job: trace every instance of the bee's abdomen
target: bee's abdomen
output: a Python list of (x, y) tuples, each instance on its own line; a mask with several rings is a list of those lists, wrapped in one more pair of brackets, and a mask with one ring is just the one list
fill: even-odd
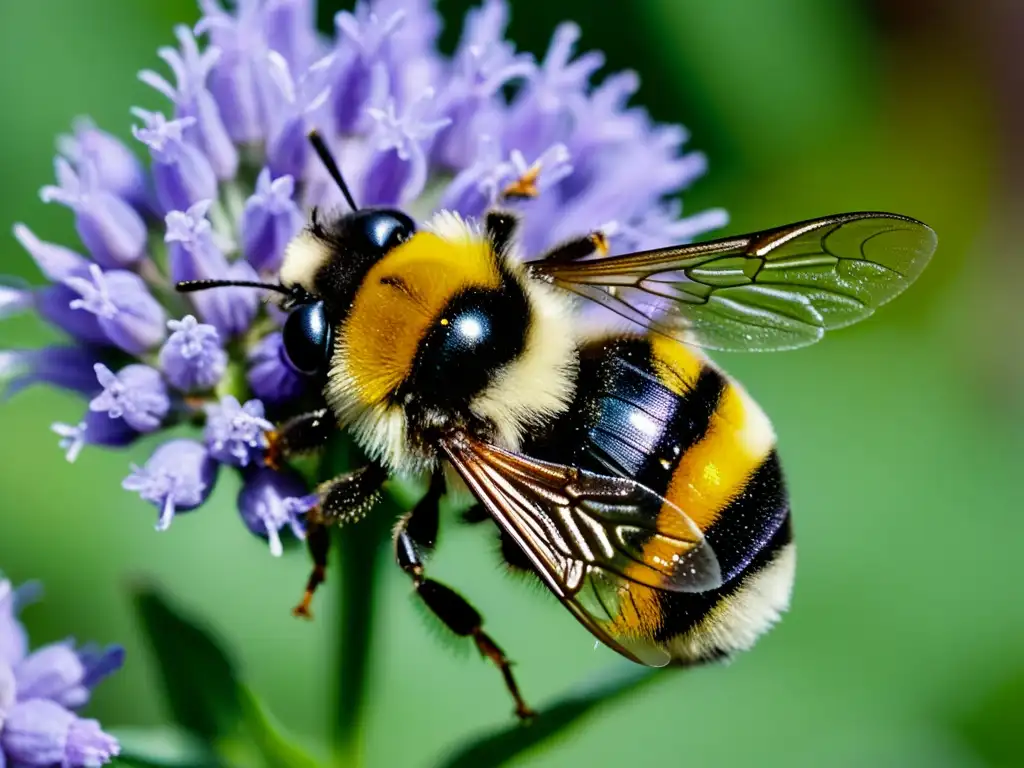
[[(631, 477), (675, 504), (699, 526), (718, 558), (724, 581), (721, 588), (701, 594), (664, 592), (647, 612), (660, 615), (656, 639), (671, 647), (673, 640), (707, 627), (710, 618), (726, 610), (737, 594), (748, 591), (756, 574), (772, 565), (780, 551), (790, 542), (788, 501), (775, 445), (775, 436), (767, 416), (738, 383), (726, 376), (702, 355), (667, 338), (627, 337), (593, 343), (582, 348), (580, 372), (573, 406), (550, 431), (551, 436), (528, 449), (533, 455), (599, 472)], [(729, 651), (729, 637), (699, 648), (704, 658)], [(777, 595), (760, 606), (773, 617), (783, 608)], [(678, 660), (692, 660), (693, 653), (679, 651)]]

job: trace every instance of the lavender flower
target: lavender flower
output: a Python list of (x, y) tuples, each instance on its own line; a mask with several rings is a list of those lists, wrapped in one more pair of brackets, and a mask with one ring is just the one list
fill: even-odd
[(265, 433), (273, 429), (273, 424), (264, 419), (264, 405), (258, 400), (250, 400), (243, 405), (234, 397), (229, 395), (224, 397), (219, 404), (208, 405), (206, 409), (207, 423), (204, 437), (212, 457), (226, 464), (244, 467), (255, 461), (260, 452), (268, 445)]
[(167, 323), (172, 333), (160, 351), (159, 363), (169, 383), (176, 388), (185, 392), (211, 389), (222, 379), (229, 358), (220, 343), (219, 333), (214, 326), (200, 323), (191, 314), (180, 320), (172, 320)]
[[(198, 0), (202, 17), (193, 30), (176, 27), (177, 46), (158, 51), (166, 70), (146, 69), (139, 77), (170, 101), (163, 111), (132, 110), (137, 151), (147, 147), (151, 162), (144, 168), (120, 141), (81, 120), (60, 144), (56, 186), (45, 187), (42, 197), (71, 207), (87, 254), (42, 240), (21, 224), (13, 232), (50, 284), (41, 288), (0, 285), (0, 316), (30, 310), (68, 335), (69, 344), (40, 350), (0, 350), (0, 376), (12, 394), (37, 381), (84, 394), (92, 405), (52, 426), (71, 461), (85, 445), (126, 446), (143, 434), (190, 426), (202, 430), (202, 441), (179, 439), (162, 444), (123, 483), (158, 509), (161, 530), (180, 512), (198, 508), (210, 494), (221, 464), (243, 476), (239, 510), (246, 527), (278, 546), (280, 529), (298, 527), (305, 492), (298, 477), (275, 475), (262, 467), (270, 424), (265, 413), (284, 420), (309, 407), (314, 381), (293, 371), (282, 355), (281, 316), (255, 289), (229, 288), (173, 297), (172, 283), (191, 279), (274, 279), (286, 246), (315, 206), (338, 207), (340, 193), (307, 144), (307, 132), (315, 127), (335, 152), (361, 205), (399, 205), (421, 220), (443, 208), (474, 219), (499, 201), (522, 214), (521, 244), (528, 255), (599, 228), (609, 237), (612, 254), (682, 242), (725, 224), (725, 212), (714, 210), (683, 216), (677, 194), (706, 172), (704, 155), (684, 149), (688, 136), (681, 127), (656, 124), (644, 110), (628, 105), (639, 84), (633, 72), (613, 73), (594, 83), (603, 55), (575, 50), (581, 31), (571, 22), (558, 27), (540, 63), (505, 39), (511, 3), (487, 0), (468, 13), (455, 54), (446, 58), (437, 48), (440, 20), (431, 0), (362, 0), (334, 17), (332, 38), (316, 32), (314, 0)], [(63, 746), (75, 741), (69, 728)]]
[(112, 419), (123, 418), (128, 425), (139, 432), (150, 432), (157, 429), (170, 407), (170, 401), (160, 372), (148, 366), (135, 364), (127, 366), (115, 374), (100, 362), (94, 367), (102, 392), (90, 401), (90, 411), (104, 412)]
[(18, 315), (31, 309), (36, 302), (32, 290), (19, 284), (7, 285), (0, 283), (0, 319)]
[(106, 190), (141, 210), (149, 207), (146, 175), (142, 164), (127, 146), (116, 137), (98, 128), (88, 119), (80, 118), (73, 124), (73, 134), (62, 136), (58, 139), (59, 150), (77, 169), (88, 165), (95, 169), (98, 186)]
[(66, 278), (84, 272), (88, 266), (88, 260), (79, 254), (63, 246), (41, 241), (23, 224), (15, 224), (13, 231), (15, 236), (19, 242), (31, 256), (42, 273), (48, 280), (56, 282), (62, 281)]
[(143, 127), (133, 126), (133, 135), (150, 149), (154, 162), (152, 171), (158, 200), (164, 211), (185, 210), (198, 201), (215, 197), (217, 190), (217, 178), (211, 163), (198, 147), (186, 141), (185, 131), (196, 124), (196, 118), (190, 117), (169, 121), (161, 114), (134, 108), (133, 113), (145, 123)]
[[(190, 206), (187, 211), (173, 211), (167, 214), (165, 240), (169, 245), (169, 270), (172, 281), (204, 279), (226, 279), (246, 281), (258, 280), (258, 275), (250, 265), (243, 261), (229, 263), (223, 251), (231, 245), (225, 236), (218, 237), (206, 217), (212, 206), (212, 200), (201, 200)], [(193, 294), (192, 301), (201, 317), (226, 337), (241, 333), (251, 325), (257, 310), (258, 294), (250, 289), (226, 288), (222, 290)]]
[(293, 199), (295, 188), (294, 178), (286, 175), (272, 180), (270, 169), (263, 169), (257, 179), (255, 192), (246, 203), (243, 217), (244, 253), (250, 264), (258, 271), (275, 271), (280, 266), (285, 247), (304, 225), (305, 219)]
[(30, 653), (26, 632), (17, 617), (20, 608), (38, 591), (35, 585), (27, 585), (15, 590), (8, 581), (0, 580), (0, 765), (25, 766), (64, 766), (71, 768), (104, 765), (120, 752), (117, 740), (102, 731), (97, 721), (80, 717), (76, 712), (88, 702), (93, 688), (107, 676), (123, 666), (124, 650), (114, 645), (104, 649), (93, 646), (78, 647), (70, 640), (45, 646)]
[(44, 186), (39, 195), (44, 202), (57, 202), (70, 208), (75, 212), (76, 229), (97, 262), (106, 267), (130, 266), (142, 257), (146, 243), (146, 226), (140, 215), (126, 202), (111, 191), (102, 186), (97, 168), (89, 159), (81, 162), (77, 170), (64, 158), (60, 157), (55, 162), (58, 186)]
[(148, 291), (144, 282), (137, 274), (122, 270), (105, 272), (94, 264), (89, 266), (89, 277), (67, 277), (63, 283), (80, 295), (67, 304), (71, 310), (82, 310), (95, 316), (101, 329), (112, 343), (131, 354), (142, 354), (160, 344), (165, 336), (166, 313), (164, 309)]
[(139, 78), (175, 103), (176, 118), (192, 118), (196, 142), (208, 159), (218, 179), (227, 180), (233, 178), (238, 168), (238, 152), (233, 144), (221, 117), (220, 111), (213, 97), (206, 88), (206, 79), (220, 56), (220, 51), (214, 46), (201, 53), (191, 31), (186, 26), (179, 26), (174, 30), (181, 46), (180, 52), (170, 48), (161, 48), (157, 53), (169, 66), (176, 80), (176, 87), (154, 71), (144, 70), (139, 73)]
[(238, 496), (237, 505), (244, 524), (254, 534), (268, 540), (272, 556), (280, 556), (284, 550), (279, 533), (285, 526), (289, 527), (295, 537), (301, 539), (306, 536), (301, 516), (315, 506), (316, 497), (307, 493), (304, 482), (298, 475), (290, 472), (278, 472), (263, 467), (249, 474)]
[(105, 413), (89, 409), (77, 424), (69, 424), (58, 422), (51, 425), (51, 430), (59, 437), (58, 446), (64, 451), (65, 459), (70, 463), (74, 463), (86, 445), (96, 445), (114, 448), (128, 446), (139, 437), (140, 433), (134, 429), (124, 419), (112, 419)]
[(36, 383), (42, 383), (90, 396), (98, 390), (94, 369), (97, 359), (96, 352), (86, 347), (74, 346), (54, 346), (36, 349), (0, 351), (0, 381), (7, 381), (6, 395), (11, 396), (22, 389)]
[(217, 474), (217, 465), (202, 444), (189, 440), (180, 439), (166, 443), (158, 448), (143, 467), (132, 466), (132, 474), (123, 481), (122, 486), (125, 490), (138, 492), (142, 499), (155, 505), (160, 510), (156, 530), (166, 530), (175, 514), (194, 510), (204, 502), (212, 490)]
[(273, 332), (262, 339), (253, 349), (249, 356), (250, 368), (248, 374), (248, 384), (256, 396), (267, 403), (281, 404), (297, 398), (307, 390), (307, 382), (285, 358), (282, 334), (278, 332)]

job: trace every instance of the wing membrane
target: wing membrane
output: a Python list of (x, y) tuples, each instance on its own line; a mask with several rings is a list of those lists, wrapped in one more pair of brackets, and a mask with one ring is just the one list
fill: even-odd
[(525, 553), (544, 582), (597, 638), (630, 658), (655, 667), (669, 663), (668, 654), (651, 639), (660, 620), (657, 592), (702, 592), (722, 585), (719, 563), (698, 527), (678, 507), (647, 488), (627, 478), (600, 475), (572, 467), (538, 461), (459, 435), (442, 446), (462, 478), (507, 533)]
[(585, 261), (530, 261), (530, 271), (650, 329), (706, 348), (733, 351), (766, 351), (796, 348), (816, 342), (827, 331), (860, 321), (908, 287), (926, 266), (936, 247), (936, 234), (923, 223), (906, 217), (884, 213), (854, 213), (813, 220), (740, 237)]

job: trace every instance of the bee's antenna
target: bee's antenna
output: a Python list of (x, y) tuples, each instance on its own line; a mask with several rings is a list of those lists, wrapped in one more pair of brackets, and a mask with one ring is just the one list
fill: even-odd
[(354, 213), (359, 210), (336, 162), (330, 150), (318, 132), (314, 129), (308, 133), (308, 138), (319, 158), (328, 172), (339, 188)]
[(274, 291), (288, 295), (292, 295), (292, 291), (282, 285), (271, 283), (265, 283), (253, 281), (211, 280), (195, 280), (179, 282), (175, 286), (177, 291), (183, 293), (190, 293), (218, 287), (246, 287), (257, 288)]

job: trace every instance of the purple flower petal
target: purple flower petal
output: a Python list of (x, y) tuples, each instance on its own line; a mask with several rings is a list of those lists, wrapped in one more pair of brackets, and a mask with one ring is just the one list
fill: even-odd
[(96, 766), (106, 764), (119, 753), (119, 745), (115, 739), (102, 731), (98, 722), (90, 719), (82, 719), (55, 702), (42, 699), (29, 699), (14, 706), (5, 721), (0, 737), (0, 748), (16, 766), (68, 766)]
[(169, 121), (161, 114), (135, 108), (131, 111), (144, 122), (144, 127), (132, 126), (134, 137), (148, 146), (153, 157), (153, 176), (158, 201), (165, 212), (178, 210), (183, 211), (199, 201), (215, 199), (217, 195), (217, 177), (208, 159), (198, 147), (186, 141), (185, 130), (196, 124), (197, 119), (191, 116)]
[(110, 419), (123, 418), (128, 425), (139, 432), (150, 432), (159, 428), (171, 405), (164, 382), (159, 371), (144, 365), (128, 365), (115, 374), (103, 364), (96, 363), (95, 372), (102, 389), (101, 393), (90, 401), (90, 411), (106, 413)]
[(62, 246), (41, 241), (23, 224), (16, 224), (13, 231), (16, 238), (34, 260), (43, 275), (53, 282), (59, 282), (72, 275), (80, 274), (88, 268), (88, 262), (84, 257), (73, 251)]
[(365, 111), (376, 123), (374, 135), (378, 153), (365, 173), (361, 202), (366, 205), (406, 205), (421, 194), (426, 185), (428, 169), (427, 156), (429, 145), (435, 134), (450, 123), (450, 118), (433, 119), (427, 116), (432, 106), (433, 92), (429, 90), (399, 116), (394, 100), (389, 100), (384, 109), (369, 108)]
[(192, 440), (177, 439), (158, 447), (143, 467), (132, 466), (132, 472), (121, 484), (125, 490), (137, 492), (143, 500), (152, 503), (160, 511), (156, 529), (165, 531), (176, 514), (193, 510), (201, 506), (212, 491), (216, 478), (218, 465), (211, 457), (203, 445)]
[(305, 218), (292, 198), (294, 193), (294, 180), (290, 175), (271, 180), (270, 169), (264, 169), (258, 177), (255, 192), (246, 203), (243, 216), (242, 229), (244, 234), (243, 251), (250, 264), (260, 272), (276, 272), (282, 260), (285, 248), (305, 224)]
[(337, 58), (333, 53), (315, 62), (296, 81), (284, 56), (271, 50), (264, 61), (266, 78), (271, 87), (270, 91), (272, 106), (268, 123), (267, 154), (267, 166), (275, 177), (286, 176), (297, 178), (304, 174), (307, 160), (310, 155), (308, 137), (310, 128), (330, 118), (323, 113), (331, 91), (330, 72)]
[(243, 521), (252, 534), (268, 539), (272, 556), (279, 556), (284, 552), (279, 532), (287, 525), (297, 538), (305, 538), (305, 532), (301, 516), (315, 504), (316, 497), (312, 496), (314, 504), (309, 504), (309, 495), (303, 479), (294, 472), (279, 472), (265, 468), (260, 468), (248, 474), (238, 496), (237, 505)]
[[(2, 730), (4, 721), (15, 704), (17, 684), (13, 670), (9, 664), (0, 659), (0, 730)], [(4, 761), (0, 758), (0, 768), (4, 767)]]
[(82, 310), (95, 316), (100, 326), (111, 343), (132, 354), (141, 354), (159, 345), (166, 336), (166, 314), (164, 309), (149, 292), (143, 280), (136, 274), (121, 270), (104, 272), (96, 265), (90, 265), (89, 277), (67, 277), (64, 283), (78, 293), (79, 297), (68, 303), (72, 310)]
[(88, 445), (97, 445), (114, 448), (124, 447), (131, 444), (139, 437), (140, 433), (134, 429), (124, 419), (111, 419), (106, 413), (87, 410), (83, 420), (74, 425), (58, 422), (52, 424), (51, 429), (60, 439), (58, 445), (65, 453), (65, 459), (70, 463), (74, 463), (84, 447)]
[(93, 688), (110, 675), (119, 670), (123, 666), (125, 658), (125, 651), (123, 647), (118, 645), (112, 645), (102, 648), (94, 644), (88, 644), (79, 648), (77, 652), (85, 671), (82, 683), (89, 688)]
[(300, 374), (289, 364), (284, 355), (282, 333), (273, 332), (262, 339), (253, 349), (249, 356), (250, 368), (248, 374), (248, 382), (254, 394), (266, 403), (281, 404), (298, 397), (307, 390), (308, 380)]
[(17, 697), (20, 702), (35, 698), (48, 699), (70, 709), (81, 707), (89, 700), (89, 688), (84, 684), (86, 669), (75, 649), (71, 640), (40, 647), (23, 659), (14, 669), (17, 685)]
[[(99, 347), (111, 345), (111, 341), (96, 315), (84, 312), (71, 306), (72, 302), (81, 298), (81, 293), (62, 283), (45, 287), (36, 294), (36, 310), (41, 317), (80, 343)], [(78, 274), (79, 278), (88, 279), (90, 273), (87, 268)]]
[(301, 72), (316, 57), (322, 46), (316, 32), (316, 10), (314, 0), (272, 0), (262, 5), (262, 23), (267, 47), (281, 55), (291, 68)]
[(710, 209), (688, 217), (682, 217), (682, 202), (677, 199), (666, 204), (656, 207), (634, 221), (621, 225), (611, 239), (615, 252), (628, 252), (653, 249), (676, 244), (684, 244), (707, 232), (724, 227), (728, 222), (728, 214), (722, 209)]
[(76, 230), (98, 264), (108, 267), (131, 266), (144, 255), (146, 244), (146, 226), (139, 214), (126, 202), (100, 185), (97, 168), (90, 162), (84, 161), (76, 172), (65, 158), (59, 157), (55, 162), (59, 186), (45, 186), (39, 195), (44, 202), (57, 202), (70, 208), (75, 212)]
[(379, 3), (372, 7), (365, 2), (357, 2), (354, 12), (340, 11), (335, 17), (338, 47), (336, 63), (332, 79), (331, 110), (337, 133), (348, 133), (367, 128), (365, 112), (367, 107), (382, 104), (386, 95), (391, 91), (398, 76), (391, 62), (392, 41), (405, 22), (409, 11), (405, 8), (380, 8), (385, 4)]
[(223, 122), (217, 103), (206, 87), (206, 79), (222, 53), (216, 46), (209, 46), (202, 54), (190, 29), (180, 25), (174, 30), (182, 50), (161, 47), (159, 54), (173, 72), (176, 82), (174, 86), (161, 76), (148, 69), (139, 73), (140, 79), (166, 96), (175, 104), (175, 117), (180, 118), (193, 118), (196, 142), (204, 152), (218, 179), (228, 180), (234, 177), (238, 168), (239, 156)]
[(58, 141), (60, 152), (79, 168), (88, 163), (96, 170), (97, 185), (141, 210), (147, 209), (149, 204), (146, 174), (140, 161), (120, 139), (98, 128), (88, 119), (80, 118), (73, 124), (73, 134), (60, 137)]
[(264, 3), (246, 2), (238, 4), (237, 13), (226, 12), (217, 0), (200, 0), (203, 17), (196, 26), (196, 34), (209, 34), (210, 43), (222, 52), (207, 81), (230, 137), (239, 144), (253, 144), (270, 138), (281, 118), (279, 94), (268, 70), (268, 54), (279, 54), (287, 70), (302, 74), (311, 62), (323, 54), (323, 47), (316, 33), (312, 0), (270, 0)]
[(165, 217), (166, 231), (164, 239), (169, 245), (169, 260), (170, 277), (172, 282), (201, 279), (208, 277), (214, 272), (221, 269), (226, 260), (214, 237), (212, 226), (206, 217), (212, 205), (212, 200), (200, 200), (183, 211), (171, 211)]
[(95, 352), (85, 347), (71, 346), (54, 346), (35, 349), (0, 351), (0, 381), (7, 381), (5, 396), (9, 397), (32, 384), (41, 383), (91, 396), (98, 391), (94, 368), (98, 359)]
[(515, 47), (504, 39), (509, 13), (508, 4), (503, 0), (488, 0), (481, 6), (467, 12), (462, 38), (454, 56), (451, 81), (439, 92), (440, 113), (451, 120), (451, 124), (439, 133), (432, 151), (432, 160), (445, 168), (464, 169), (474, 161), (477, 138), (482, 134), (496, 135), (504, 123), (506, 109), (498, 91), (511, 81), (532, 77), (536, 71), (536, 65), (531, 54), (516, 54)]
[[(244, 281), (257, 281), (260, 277), (246, 261), (229, 264), (215, 240), (211, 225), (204, 217), (210, 206), (210, 201), (199, 201), (185, 212), (175, 211), (166, 216), (167, 231), (164, 239), (170, 244), (169, 262), (172, 281), (207, 279), (224, 279)], [(250, 288), (221, 288), (216, 290), (194, 293), (189, 296), (200, 317), (206, 322), (214, 326), (223, 337), (228, 338), (246, 331), (255, 317), (259, 300), (258, 292)]]
[(234, 396), (224, 396), (218, 405), (210, 405), (206, 406), (207, 422), (204, 437), (212, 457), (224, 463), (244, 467), (256, 461), (259, 455), (267, 445), (266, 433), (273, 430), (273, 424), (264, 418), (264, 405), (258, 400), (249, 400), (243, 406)]
[(477, 218), (483, 215), (486, 210), (497, 201), (500, 191), (511, 178), (511, 166), (502, 160), (499, 142), (491, 134), (482, 134), (476, 141), (475, 157), (471, 165), (459, 173), (447, 187), (441, 200), (440, 208), (456, 212), (466, 218)]
[(21, 285), (19, 281), (0, 276), (0, 320), (15, 316), (34, 308), (36, 301), (35, 292), (29, 288)]
[(572, 128), (572, 112), (583, 99), (591, 77), (604, 63), (604, 56), (597, 52), (589, 52), (573, 60), (575, 45), (580, 36), (580, 29), (576, 24), (565, 22), (556, 29), (544, 60), (512, 105), (507, 125), (505, 145), (519, 149), (525, 156), (537, 156), (547, 147), (559, 141)]
[(160, 366), (169, 382), (178, 389), (184, 392), (207, 390), (213, 388), (220, 380), (226, 369), (228, 358), (220, 343), (220, 337), (216, 328), (208, 324), (200, 324), (193, 316), (189, 315), (179, 320), (168, 321), (168, 327), (172, 332), (160, 352), (159, 358)]
[(15, 666), (25, 657), (28, 651), (28, 639), (26, 631), (17, 617), (23, 607), (39, 598), (42, 590), (38, 582), (30, 582), (14, 588), (10, 581), (0, 579), (0, 665)]

